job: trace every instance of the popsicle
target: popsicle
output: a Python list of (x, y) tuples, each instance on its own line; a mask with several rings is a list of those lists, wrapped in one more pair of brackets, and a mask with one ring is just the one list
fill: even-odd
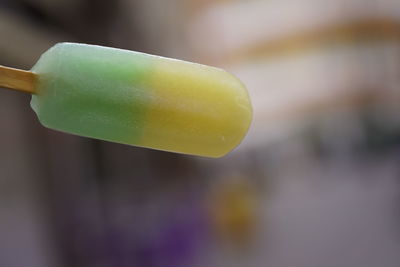
[(4, 68), (0, 69), (0, 86), (32, 93), (31, 105), (41, 123), (48, 128), (92, 138), (167, 151), (210, 157), (221, 157), (236, 147), (246, 135), (252, 119), (252, 108), (246, 88), (238, 79), (225, 71), (217, 68), (125, 50), (91, 45), (71, 43), (59, 43), (44, 53), (29, 72)]

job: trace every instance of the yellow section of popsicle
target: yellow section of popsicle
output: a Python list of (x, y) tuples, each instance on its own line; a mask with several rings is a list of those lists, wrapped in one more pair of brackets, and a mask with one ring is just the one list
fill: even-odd
[(250, 125), (252, 117), (252, 109), (248, 94), (243, 84), (233, 76), (225, 71), (220, 69), (182, 61), (161, 58), (155, 65), (149, 78), (149, 91), (151, 102), (148, 108), (143, 134), (139, 145), (147, 147), (156, 147), (163, 150), (172, 151), (178, 150), (183, 153), (215, 157), (223, 156), (237, 146), (245, 135)]

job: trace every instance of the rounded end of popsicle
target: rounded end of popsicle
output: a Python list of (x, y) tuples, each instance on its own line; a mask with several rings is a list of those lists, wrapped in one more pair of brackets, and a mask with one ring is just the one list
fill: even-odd
[[(227, 123), (233, 123), (232, 135), (234, 136), (231, 140), (230, 144), (225, 147), (225, 149), (218, 153), (207, 156), (214, 158), (220, 158), (225, 156), (231, 152), (240, 145), (246, 136), (250, 128), (253, 118), (253, 110), (250, 98), (248, 91), (246, 87), (237, 77), (230, 73), (226, 72), (230, 77), (232, 81), (232, 89), (235, 93), (234, 102), (236, 107), (236, 111), (232, 113), (232, 118), (235, 118), (231, 122), (228, 118)], [(220, 138), (224, 141), (224, 136)]]

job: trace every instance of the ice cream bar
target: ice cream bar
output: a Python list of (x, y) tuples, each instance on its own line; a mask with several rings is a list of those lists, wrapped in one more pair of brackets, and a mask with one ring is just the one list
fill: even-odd
[(242, 83), (229, 73), (217, 68), (125, 50), (83, 44), (67, 43), (59, 43), (42, 55), (31, 71), (35, 77), (35, 84), (31, 104), (41, 123), (46, 127), (78, 135), (126, 144), (174, 152), (211, 157), (223, 156), (237, 146), (246, 134), (252, 119), (252, 110), (248, 94)]

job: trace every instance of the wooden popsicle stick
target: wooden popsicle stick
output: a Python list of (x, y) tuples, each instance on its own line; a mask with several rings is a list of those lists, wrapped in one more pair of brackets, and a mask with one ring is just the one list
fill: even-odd
[(0, 86), (5, 88), (19, 91), (32, 94), (35, 94), (36, 75), (34, 73), (27, 71), (6, 67), (0, 65)]

